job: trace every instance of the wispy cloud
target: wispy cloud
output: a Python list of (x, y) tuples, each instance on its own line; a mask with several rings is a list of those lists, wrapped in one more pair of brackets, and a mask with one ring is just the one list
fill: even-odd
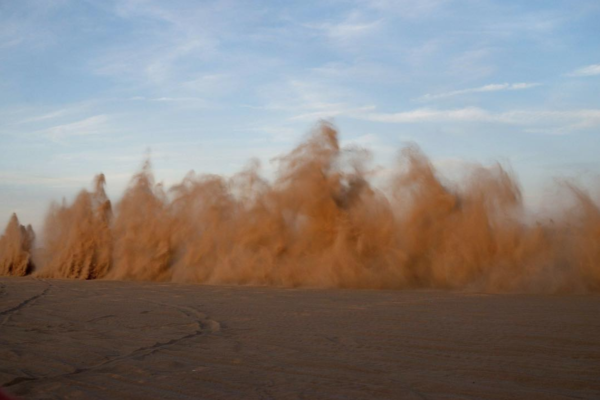
[(192, 91), (203, 93), (222, 92), (224, 88), (229, 89), (232, 87), (231, 82), (235, 80), (235, 77), (229, 74), (223, 73), (215, 73), (211, 74), (203, 74), (187, 81), (182, 84), (183, 87)]
[(337, 104), (321, 104), (318, 110), (293, 116), (289, 119), (292, 121), (314, 121), (322, 119), (327, 119), (339, 116), (348, 116), (362, 114), (366, 112), (376, 110), (374, 105), (358, 107), (353, 107), (343, 104)]
[(108, 119), (108, 115), (97, 115), (85, 119), (69, 123), (54, 126), (36, 132), (52, 140), (58, 141), (73, 136), (84, 136), (100, 134), (106, 132), (108, 128), (107, 123)]
[(61, 117), (69, 113), (69, 109), (62, 109), (55, 111), (36, 116), (24, 119), (16, 122), (15, 125), (18, 125), (31, 123), (38, 122)]
[(344, 145), (352, 145), (367, 146), (377, 144), (380, 139), (378, 136), (372, 133), (368, 133), (360, 136), (343, 140), (342, 143)]
[(449, 110), (440, 110), (424, 108), (396, 113), (371, 113), (362, 115), (361, 118), (371, 121), (393, 123), (408, 123), (431, 122), (464, 121), (474, 122), (477, 121), (486, 121), (493, 118), (488, 111), (474, 107)]
[(383, 23), (383, 19), (369, 19), (362, 13), (355, 10), (341, 20), (337, 21), (330, 21), (318, 23), (308, 23), (303, 26), (312, 29), (324, 35), (330, 41), (340, 46), (346, 47), (352, 47), (356, 44), (355, 41), (366, 37), (377, 31)]
[(31, 115), (11, 123), (13, 125), (23, 125), (47, 122), (51, 120), (60, 119), (69, 116), (80, 114), (86, 111), (92, 106), (97, 106), (100, 102), (100, 100), (90, 100), (81, 102), (64, 105), (61, 105), (61, 108), (55, 109), (51, 111), (47, 108), (41, 110), (36, 107), (28, 107), (24, 110), (26, 114), (30, 114)]
[(160, 102), (173, 103), (184, 102), (190, 104), (203, 105), (207, 102), (204, 99), (196, 97), (167, 97), (169, 96), (157, 97), (134, 96), (128, 100), (135, 101), (139, 101)]
[(440, 9), (444, 4), (453, 2), (450, 0), (421, 0), (417, 1), (409, 0), (359, 0), (359, 3), (363, 5), (380, 11), (386, 13), (391, 13), (406, 18), (421, 18), (429, 16)]
[[(346, 143), (363, 144), (375, 150), (374, 161), (385, 160), (401, 138), (417, 140), (435, 155), (484, 158), (531, 149), (554, 162), (558, 152), (565, 162), (594, 160), (600, 148), (594, 139), (600, 130), (600, 112), (594, 87), (576, 81), (600, 77), (600, 60), (589, 59), (590, 51), (599, 45), (596, 24), (600, 11), (599, 0), (528, 2), (491, 0), (339, 0), (289, 2), (226, 0), (113, 0), (103, 1), (43, 0), (0, 1), (0, 173), (0, 183), (26, 181), (43, 188), (54, 184), (47, 179), (87, 175), (72, 186), (86, 185), (93, 172), (133, 172), (146, 147), (155, 150), (157, 172), (168, 168), (179, 178), (191, 167), (221, 173), (234, 173), (253, 154), (266, 161), (293, 146), (318, 119), (336, 118)], [(550, 147), (546, 134), (577, 134), (553, 139)], [(15, 171), (27, 171), (31, 176), (9, 175)], [(0, 218), (8, 203), (0, 200)], [(449, 140), (460, 135), (464, 142)]]
[(326, 31), (328, 36), (336, 40), (343, 41), (351, 40), (365, 35), (377, 29), (381, 22), (381, 21), (360, 22), (348, 20), (337, 24), (326, 24), (321, 27)]
[(529, 127), (528, 132), (563, 134), (578, 130), (592, 128), (600, 126), (600, 109), (584, 109), (563, 111), (545, 110), (515, 110), (504, 112), (494, 112), (476, 107), (469, 107), (465, 108), (444, 110), (425, 108), (395, 113), (369, 113), (356, 116), (357, 118), (371, 121), (391, 123), (425, 123), (458, 122), (472, 123), (478, 122), (508, 124)]
[(0, 172), (0, 180), (3, 185), (28, 186), (40, 186), (63, 187), (80, 187), (90, 182), (90, 176), (75, 177), (75, 176), (68, 177), (45, 176), (45, 175), (16, 171), (5, 170)]
[(513, 91), (530, 89), (542, 85), (538, 83), (504, 83), (500, 84), (490, 84), (479, 87), (459, 90), (435, 94), (427, 94), (418, 98), (417, 100), (426, 101), (436, 100), (445, 98), (474, 93), (482, 93), (504, 91)]
[(55, 43), (56, 33), (52, 26), (48, 25), (48, 20), (62, 7), (65, 5), (66, 1), (60, 0), (50, 0), (48, 1), (31, 3), (27, 2), (3, 2), (1, 6), (2, 10), (0, 13), (0, 50), (14, 48), (27, 45), (38, 47), (50, 44)]
[(357, 82), (375, 82), (389, 84), (394, 84), (407, 79), (397, 68), (393, 68), (383, 63), (369, 62), (360, 60), (351, 62), (330, 62), (314, 68), (309, 69), (316, 77), (322, 79), (332, 81), (338, 80), (348, 82), (349, 84)]
[(128, 80), (139, 81), (144, 84), (159, 85), (169, 81), (173, 76), (178, 64), (187, 58), (202, 54), (206, 55), (213, 45), (209, 40), (202, 40), (196, 37), (181, 38), (179, 40), (163, 38), (154, 42), (134, 45), (130, 47), (114, 48), (109, 50), (93, 61), (91, 68), (98, 75), (110, 76), (120, 80)]
[(575, 77), (584, 77), (595, 76), (600, 75), (600, 64), (594, 64), (592, 65), (586, 66), (573, 71), (572, 72), (568, 74), (568, 76)]
[(155, 30), (141, 32), (135, 31), (124, 41), (107, 49), (91, 63), (90, 67), (96, 74), (110, 76), (120, 80), (131, 80), (152, 85), (170, 84), (173, 79), (180, 80), (187, 75), (186, 67), (191, 59), (207, 59), (215, 50), (219, 43), (218, 35), (215, 30), (214, 13), (224, 14), (216, 2), (193, 8), (165, 7), (164, 3), (153, 1), (121, 0), (116, 2), (113, 13), (127, 22), (138, 24), (142, 22), (156, 26)]
[(477, 48), (469, 49), (452, 57), (451, 61), (449, 63), (448, 72), (462, 81), (474, 81), (489, 76), (496, 71), (496, 66), (492, 61), (492, 57), (496, 51), (496, 49), (488, 47)]
[(325, 83), (308, 79), (292, 79), (285, 82), (271, 85), (262, 94), (270, 100), (260, 109), (288, 113), (288, 121), (305, 121), (312, 122), (322, 119), (326, 119), (346, 115), (356, 115), (375, 110), (375, 105), (357, 104), (355, 95), (345, 87)]

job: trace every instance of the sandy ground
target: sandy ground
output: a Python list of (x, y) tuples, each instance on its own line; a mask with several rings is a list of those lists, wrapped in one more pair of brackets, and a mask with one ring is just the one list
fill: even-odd
[(600, 399), (600, 295), (486, 295), (470, 293), (430, 291), (379, 291), (290, 289), (96, 281), (39, 280), (28, 278), (1, 278), (0, 283), (0, 382), (6, 392), (28, 399), (65, 398), (126, 399), (456, 399)]

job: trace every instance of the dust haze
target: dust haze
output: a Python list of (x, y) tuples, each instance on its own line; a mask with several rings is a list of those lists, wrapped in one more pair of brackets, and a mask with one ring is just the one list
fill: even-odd
[(553, 217), (533, 219), (526, 213), (517, 179), (499, 164), (490, 167), (474, 166), (460, 183), (445, 180), (415, 144), (402, 149), (386, 188), (376, 189), (369, 150), (356, 147), (341, 148), (335, 127), (321, 123), (306, 140), (289, 153), (278, 158), (278, 174), (271, 182), (260, 175), (258, 163), (253, 163), (233, 177), (189, 173), (180, 183), (168, 189), (155, 182), (149, 162), (134, 176), (119, 202), (113, 205), (106, 195), (104, 175), (96, 176), (93, 191), (82, 190), (72, 203), (51, 204), (43, 229), (43, 242), (32, 246), (35, 236), (31, 227), (22, 227), (14, 214), (0, 240), (0, 274), (54, 278), (168, 281), (225, 284), (391, 289), (416, 288), (444, 288), (499, 292), (579, 292), (600, 290), (600, 208), (585, 189), (566, 182), (560, 192), (569, 199), (567, 207)]

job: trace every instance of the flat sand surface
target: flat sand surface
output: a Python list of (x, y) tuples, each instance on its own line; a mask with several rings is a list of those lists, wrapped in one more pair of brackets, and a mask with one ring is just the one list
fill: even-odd
[(0, 283), (0, 383), (6, 392), (24, 399), (70, 398), (111, 399), (579, 399), (600, 399), (600, 295), (498, 295), (436, 291), (376, 291), (291, 289), (100, 281), (40, 280), (29, 278), (1, 278)]

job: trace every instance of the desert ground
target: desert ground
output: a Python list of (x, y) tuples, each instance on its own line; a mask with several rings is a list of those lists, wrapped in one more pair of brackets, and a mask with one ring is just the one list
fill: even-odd
[(147, 282), (48, 280), (29, 278), (0, 278), (0, 384), (6, 393), (25, 399), (424, 399), (600, 399), (600, 295), (487, 294), (453, 291), (409, 290), (405, 291), (290, 289), (267, 287), (213, 286)]

